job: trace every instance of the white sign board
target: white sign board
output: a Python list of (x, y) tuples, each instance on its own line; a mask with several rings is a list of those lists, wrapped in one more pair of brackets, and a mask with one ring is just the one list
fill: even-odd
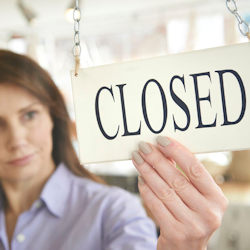
[(138, 142), (142, 140), (154, 143), (157, 135), (165, 135), (177, 139), (195, 153), (230, 150), (237, 150), (250, 148), (250, 66), (249, 62), (250, 48), (250, 43), (229, 46), (166, 56), (143, 60), (90, 68), (80, 69), (78, 78), (72, 74), (73, 93), (75, 106), (77, 131), (80, 149), (80, 159), (83, 164), (119, 160), (131, 159), (131, 152), (137, 149)]

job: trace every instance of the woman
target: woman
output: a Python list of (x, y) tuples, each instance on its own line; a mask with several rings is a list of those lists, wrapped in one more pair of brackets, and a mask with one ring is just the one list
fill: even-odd
[[(132, 156), (134, 164), (141, 176), (139, 180), (139, 189), (145, 204), (150, 210), (160, 227), (161, 233), (157, 243), (155, 229), (153, 223), (146, 215), (136, 198), (121, 189), (103, 185), (100, 180), (81, 166), (71, 143), (70, 128), (70, 120), (62, 97), (51, 78), (45, 71), (29, 58), (8, 51), (0, 50), (0, 183), (1, 187), (0, 216), (0, 249), (20, 249), (73, 250), (124, 249), (128, 250), (139, 249), (199, 250), (206, 249), (207, 242), (213, 231), (217, 229), (220, 224), (227, 202), (222, 192), (210, 176), (190, 152), (177, 142), (164, 137), (157, 137), (157, 145), (153, 145), (143, 142), (139, 143), (139, 151), (135, 151)], [(181, 167), (186, 177), (175, 167), (175, 162)]]

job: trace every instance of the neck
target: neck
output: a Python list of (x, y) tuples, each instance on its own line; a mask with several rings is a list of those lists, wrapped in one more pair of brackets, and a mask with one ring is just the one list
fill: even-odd
[(6, 200), (5, 205), (5, 209), (6, 213), (9, 213), (14, 215), (17, 216), (19, 215), (30, 208), (34, 201), (38, 199), (43, 188), (43, 187), (48, 179), (54, 171), (55, 167), (48, 172), (39, 174), (37, 178), (32, 178), (29, 180), (15, 181), (11, 182), (7, 181), (2, 181), (2, 186)]
[(18, 185), (12, 186), (5, 185), (5, 188), (4, 186), (6, 200), (5, 207), (6, 212), (10, 213), (17, 216), (23, 212), (29, 209), (33, 203), (39, 196), (40, 193), (42, 189), (42, 185), (28, 185), (26, 182), (25, 186)]

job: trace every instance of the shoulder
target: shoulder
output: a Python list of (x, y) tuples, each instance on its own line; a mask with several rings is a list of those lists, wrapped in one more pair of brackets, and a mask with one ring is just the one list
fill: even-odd
[[(72, 200), (75, 205), (80, 206), (82, 205), (85, 209), (87, 207), (94, 210), (99, 214), (101, 213), (109, 218), (110, 216), (117, 217), (115, 216), (121, 217), (122, 215), (131, 216), (131, 217), (135, 215), (146, 217), (147, 216), (144, 208), (142, 205), (141, 200), (139, 196), (131, 193), (121, 188), (116, 186), (112, 186), (99, 183), (87, 178), (76, 176), (74, 174), (70, 174), (70, 181), (71, 185), (70, 190), (70, 195), (73, 199)], [(133, 213), (130, 212), (133, 210)]]
[(103, 201), (101, 202), (105, 202), (105, 201), (114, 203), (114, 206), (116, 203), (129, 202), (139, 202), (139, 197), (119, 187), (107, 185), (93, 181), (93, 180), (83, 177), (72, 175), (71, 178), (71, 185), (72, 191), (79, 194), (79, 195), (83, 195), (87, 198), (94, 199), (98, 199)]
[(120, 249), (121, 246), (127, 247), (123, 249), (155, 249), (157, 239), (155, 226), (152, 220), (147, 215), (139, 197), (129, 192), (118, 187), (101, 184), (88, 179), (72, 175), (71, 177), (71, 198), (73, 195), (76, 209), (77, 208), (82, 207), (82, 215), (86, 215), (84, 220), (86, 225), (86, 216), (90, 220), (92, 226), (98, 221), (99, 228), (100, 228), (103, 240), (103, 244), (111, 249)]

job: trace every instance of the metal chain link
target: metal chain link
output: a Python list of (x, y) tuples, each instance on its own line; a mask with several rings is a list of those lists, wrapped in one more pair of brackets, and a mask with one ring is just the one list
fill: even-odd
[(250, 35), (249, 28), (248, 24), (244, 21), (238, 12), (237, 4), (236, 4), (235, 0), (226, 0), (226, 5), (229, 11), (234, 15), (238, 22), (238, 27), (242, 35), (248, 37), (248, 39), (250, 39)]
[(73, 54), (75, 58), (75, 76), (78, 76), (78, 72), (80, 64), (81, 47), (80, 42), (80, 28), (81, 12), (79, 6), (79, 2), (80, 1), (76, 0), (75, 5), (75, 7), (73, 11), (74, 29), (74, 41)]

